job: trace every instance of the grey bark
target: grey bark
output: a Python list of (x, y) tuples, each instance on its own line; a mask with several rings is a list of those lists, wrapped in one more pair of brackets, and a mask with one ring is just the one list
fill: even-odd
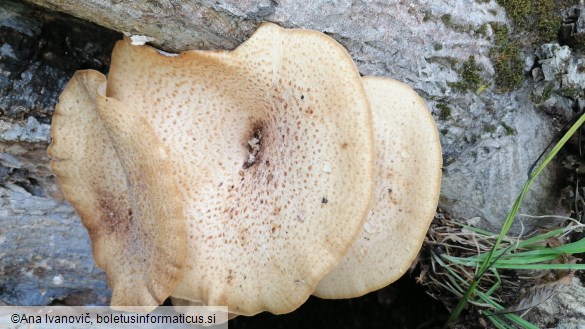
[[(153, 37), (153, 45), (172, 52), (190, 49), (233, 49), (248, 37), (261, 21), (270, 21), (285, 27), (314, 29), (327, 33), (346, 47), (362, 74), (391, 77), (412, 85), (427, 102), (440, 130), (444, 156), (444, 173), (441, 206), (453, 214), (464, 218), (479, 217), (498, 228), (525, 181), (528, 169), (556, 132), (551, 118), (538, 110), (530, 100), (536, 86), (529, 83), (515, 92), (498, 94), (491, 85), (481, 93), (454, 90), (449, 83), (459, 81), (458, 64), (473, 56), (482, 69), (482, 79), (493, 82), (495, 72), (488, 54), (494, 42), (490, 24), (507, 24), (504, 11), (495, 2), (473, 1), (388, 1), (374, 3), (341, 1), (335, 5), (327, 1), (284, 1), (252, 0), (224, 3), (208, 0), (173, 1), (63, 0), (26, 0), (44, 7), (73, 15), (116, 31)], [(103, 276), (93, 265), (86, 234), (70, 206), (59, 197), (59, 192), (48, 169), (48, 159), (44, 153), (49, 141), (49, 118), (63, 85), (76, 69), (93, 68), (106, 72), (113, 41), (121, 36), (79, 20), (42, 12), (11, 1), (0, 3), (0, 28), (5, 39), (0, 51), (0, 188), (0, 300), (16, 304), (44, 304), (83, 291), (91, 291), (89, 302), (102, 303), (108, 298)], [(522, 211), (535, 215), (559, 213), (555, 168), (544, 173), (527, 198)], [(527, 75), (539, 59), (528, 53)], [(447, 104), (452, 113), (444, 117), (437, 104)], [(487, 27), (485, 35), (477, 32), (484, 23)], [(451, 26), (440, 18), (450, 14)]]
[(119, 34), (62, 14), (56, 15), (12, 1), (1, 1), (0, 6), (0, 303), (19, 305), (44, 305), (52, 303), (67, 302), (71, 304), (104, 304), (108, 302), (109, 294), (103, 273), (94, 265), (87, 233), (71, 206), (63, 200), (57, 184), (49, 168), (49, 160), (46, 151), (50, 138), (50, 120), (58, 95), (75, 70), (91, 68), (106, 71), (114, 41), (119, 38)]

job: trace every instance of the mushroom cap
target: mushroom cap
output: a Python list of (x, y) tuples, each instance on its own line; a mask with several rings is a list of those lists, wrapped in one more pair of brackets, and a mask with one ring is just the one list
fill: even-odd
[[(164, 148), (146, 122), (134, 122), (135, 117), (119, 115), (109, 110), (118, 105), (114, 100), (109, 100), (102, 94), (105, 90), (105, 76), (97, 71), (77, 71), (61, 94), (52, 122), (52, 143), (48, 149), (52, 169), (59, 181), (65, 197), (76, 209), (92, 240), (93, 254), (97, 264), (105, 271), (112, 291), (112, 306), (143, 306), (147, 311), (161, 304), (174, 288), (184, 259), (185, 241), (183, 205), (175, 200), (167, 200), (166, 195), (177, 193), (173, 177), (164, 173), (170, 170), (170, 162)], [(108, 121), (103, 120), (102, 113), (108, 114)]]
[[(171, 303), (178, 313), (185, 313), (184, 310), (188, 310), (192, 307), (206, 307), (206, 309), (215, 311), (219, 312), (215, 315), (217, 316), (216, 321), (214, 325), (224, 323), (237, 317), (240, 314), (230, 313), (228, 311), (227, 315), (222, 309), (216, 309), (212, 306), (205, 305), (202, 301), (193, 301), (179, 298), (175, 297), (171, 297)], [(195, 308), (193, 313), (197, 313)]]
[(306, 300), (322, 277), (337, 264), (356, 238), (368, 213), (373, 198), (375, 157), (371, 111), (359, 74), (353, 62), (341, 45), (322, 33), (302, 30), (286, 30), (272, 24), (262, 24), (250, 39), (233, 51), (188, 51), (175, 56), (165, 56), (147, 46), (131, 46), (127, 39), (115, 46), (108, 81), (108, 96), (126, 104), (134, 104), (169, 150), (185, 210), (187, 242), (186, 259), (180, 281), (171, 296), (191, 300), (200, 300), (207, 305), (227, 305), (232, 313), (252, 315), (265, 310), (278, 314), (293, 311)]
[(441, 148), (437, 129), (433, 119), (424, 102), (412, 88), (400, 82), (386, 78), (364, 77), (363, 83), (369, 98), (373, 116), (377, 156), (376, 190), (373, 206), (358, 238), (348, 253), (337, 266), (321, 280), (314, 293), (317, 297), (334, 299), (356, 297), (381, 288), (393, 282), (404, 274), (418, 254), (437, 207), (440, 189), (442, 158)]

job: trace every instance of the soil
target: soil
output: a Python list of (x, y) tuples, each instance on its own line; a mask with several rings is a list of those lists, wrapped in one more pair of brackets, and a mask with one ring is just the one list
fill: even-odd
[(295, 328), (351, 328), (355, 329), (366, 328), (415, 328), (419, 329), (440, 328), (446, 321), (449, 314), (440, 302), (427, 295), (423, 286), (416, 284), (414, 275), (407, 274), (390, 286), (358, 298), (339, 300), (326, 300), (312, 297), (298, 309), (292, 313), (281, 315), (275, 315), (264, 313), (251, 317), (237, 317), (229, 322), (229, 328), (234, 329), (257, 328), (267, 327), (276, 329)]

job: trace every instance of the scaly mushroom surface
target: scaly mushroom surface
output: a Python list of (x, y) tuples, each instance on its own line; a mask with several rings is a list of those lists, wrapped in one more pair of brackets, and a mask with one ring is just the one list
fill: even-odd
[(361, 233), (349, 252), (335, 268), (323, 278), (313, 294), (322, 298), (350, 298), (360, 296), (383, 287), (393, 282), (405, 273), (419, 252), (437, 207), (440, 189), (442, 158), (441, 147), (437, 129), (433, 119), (425, 103), (412, 88), (396, 80), (372, 77), (363, 77), (363, 83), (372, 108), (377, 153), (376, 190), (374, 202)]
[[(135, 299), (139, 303), (153, 303), (166, 294), (211, 305), (227, 305), (234, 313), (250, 315), (266, 310), (277, 314), (294, 310), (307, 299), (323, 276), (337, 264), (356, 238), (370, 209), (374, 188), (375, 154), (371, 111), (358, 71), (343, 47), (324, 34), (305, 30), (286, 30), (272, 24), (263, 24), (249, 40), (233, 51), (188, 51), (175, 56), (165, 56), (149, 46), (132, 46), (129, 40), (120, 41), (115, 47), (105, 93), (90, 85), (85, 92), (99, 99), (76, 105), (66, 89), (60, 103), (71, 103), (70, 112), (93, 112), (92, 124), (104, 127), (94, 133), (110, 154), (107, 158), (88, 146), (82, 161), (69, 157), (66, 150), (54, 146), (50, 155), (55, 159), (68, 159), (69, 168), (55, 171), (65, 189), (74, 190), (86, 176), (80, 175), (67, 179), (69, 169), (98, 161), (97, 169), (86, 169), (119, 183), (111, 192), (122, 202), (136, 204), (135, 212), (157, 214), (155, 222), (162, 230), (159, 234), (166, 237), (172, 232), (185, 238), (184, 247), (173, 244), (178, 252), (163, 263), (156, 258), (144, 258), (144, 264), (165, 271), (171, 259), (173, 275), (153, 300)], [(125, 218), (128, 209), (101, 208), (88, 194), (86, 202), (75, 205), (88, 227), (98, 226), (102, 218), (91, 214), (112, 213), (118, 218)], [(80, 123), (56, 120), (53, 129), (55, 146), (71, 138), (66, 127)], [(104, 257), (97, 263), (105, 269), (113, 290), (126, 274), (117, 273)], [(122, 252), (116, 258), (127, 262), (132, 274), (143, 271), (143, 263), (137, 264)], [(158, 232), (139, 231), (121, 239), (128, 243)], [(167, 251), (170, 247), (158, 238), (152, 252)], [(134, 283), (146, 290), (160, 277)], [(150, 205), (141, 205), (144, 200), (152, 200)], [(144, 186), (146, 181), (152, 181), (152, 187)], [(102, 230), (92, 235), (102, 237)], [(120, 219), (120, 223), (137, 221)], [(94, 250), (100, 244), (94, 239)], [(72, 191), (67, 198), (75, 199)]]
[[(185, 228), (184, 209), (174, 179), (168, 150), (160, 141), (148, 124), (131, 113), (118, 112), (119, 103), (104, 96), (105, 86), (105, 75), (95, 71), (78, 71), (70, 81), (61, 96), (52, 121), (52, 143), (47, 151), (52, 158), (51, 166), (58, 179), (66, 199), (70, 201), (80, 216), (90, 235), (96, 264), (105, 270), (112, 292), (112, 306), (145, 306), (145, 310), (153, 309), (164, 301), (175, 286), (185, 258)], [(123, 107), (132, 112), (131, 107)]]

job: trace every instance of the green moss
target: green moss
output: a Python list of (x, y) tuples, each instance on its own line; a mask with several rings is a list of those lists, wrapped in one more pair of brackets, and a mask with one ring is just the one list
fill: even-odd
[(489, 24), (485, 23), (481, 25), (475, 32), (479, 35), (486, 38), (488, 30), (488, 25)]
[(488, 125), (484, 126), (483, 130), (488, 133), (494, 133), (496, 131), (496, 127), (492, 125)]
[(430, 11), (429, 10), (425, 10), (424, 12), (423, 10), (423, 22), (425, 22), (429, 21), (432, 17), (432, 15)]
[(564, 97), (575, 99), (581, 94), (581, 91), (576, 88), (572, 87), (568, 87), (570, 88), (562, 88), (558, 90), (557, 91), (558, 94)]
[(441, 20), (446, 27), (457, 32), (462, 32), (460, 33), (467, 32), (473, 30), (473, 27), (470, 25), (463, 25), (453, 22), (451, 14), (446, 14), (442, 16), (441, 15)]
[(552, 95), (554, 88), (555, 87), (551, 84), (550, 84), (545, 87), (545, 88), (542, 95), (542, 101), (545, 101), (549, 99)]
[(452, 16), (450, 14), (446, 14), (442, 16), (441, 15), (441, 20), (445, 25), (445, 26), (449, 27), (453, 24), (451, 18), (452, 20)]
[(448, 129), (446, 128), (444, 128), (440, 130), (440, 132), (442, 135), (446, 135), (448, 133)]
[(444, 121), (450, 118), (452, 113), (452, 110), (447, 104), (443, 103), (439, 103), (435, 106), (440, 110), (439, 115), (439, 119), (443, 121)]
[(507, 26), (495, 23), (491, 25), (494, 32), (494, 46), (490, 52), (490, 56), (496, 72), (495, 79), (496, 90), (503, 92), (511, 91), (519, 87), (524, 80), (523, 67), (523, 62), (521, 58), (522, 46), (533, 49), (534, 45), (556, 41), (559, 32), (562, 25), (560, 12), (570, 5), (568, 1), (560, 0), (496, 0), (504, 9), (514, 28), (514, 36), (510, 35)]
[(440, 51), (439, 50), (443, 49), (443, 45), (440, 43), (436, 43), (433, 45), (433, 49), (436, 51)]
[(496, 0), (505, 10), (510, 19), (518, 26), (524, 27), (528, 22), (524, 22), (532, 12), (533, 10), (531, 7), (531, 0)]
[(516, 27), (522, 30), (527, 30), (536, 31), (538, 42), (548, 42), (556, 40), (557, 34), (561, 25), (561, 19), (559, 13), (561, 7), (562, 1), (548, 0), (496, 0), (505, 10), (508, 16)]
[(447, 26), (449, 26), (454, 23), (452, 22), (451, 21), (451, 14), (446, 14), (442, 16), (441, 17), (441, 21)]
[(516, 135), (516, 130), (504, 122), (501, 122), (502, 127), (506, 130), (505, 131), (506, 135), (510, 136), (511, 135)]
[(535, 96), (533, 95), (532, 99), (533, 103), (538, 104), (542, 103), (551, 97), (554, 90), (554, 86), (552, 84), (548, 84), (543, 90), (542, 94), (539, 96)]
[(476, 89), (482, 81), (480, 74), (480, 67), (476, 63), (474, 56), (469, 56), (468, 60), (464, 63), (463, 68), (461, 75), (463, 80), (466, 84), (470, 85)]
[(492, 28), (494, 32), (494, 46), (490, 51), (489, 55), (495, 70), (495, 80), (496, 90), (502, 92), (512, 91), (520, 86), (524, 79), (523, 70), (523, 63), (521, 59), (521, 47), (520, 42), (511, 38), (507, 26), (500, 24), (493, 24)]
[(474, 56), (469, 56), (468, 60), (463, 63), (462, 67), (458, 70), (461, 78), (461, 80), (457, 82), (449, 82), (448, 85), (452, 88), (458, 91), (462, 92), (470, 90), (475, 91), (479, 90), (485, 84), (480, 74), (481, 68), (476, 62)]
[(546, 85), (542, 91), (542, 94), (539, 96), (532, 95), (532, 102), (536, 104), (540, 104), (544, 102), (551, 97), (555, 87), (550, 83)]

